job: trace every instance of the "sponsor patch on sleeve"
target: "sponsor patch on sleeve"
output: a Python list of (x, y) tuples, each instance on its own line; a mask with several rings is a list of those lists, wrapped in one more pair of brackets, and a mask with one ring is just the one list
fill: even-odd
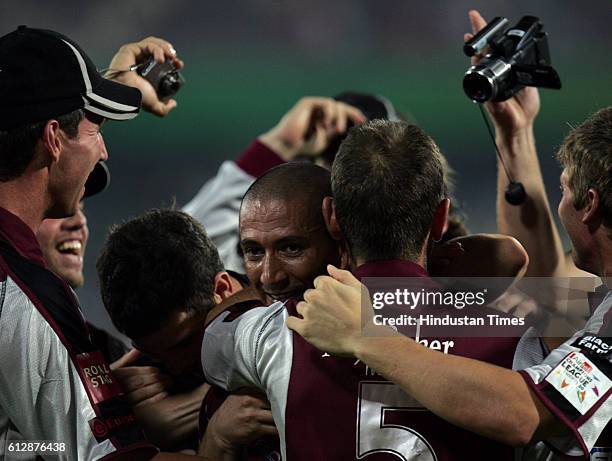
[(576, 339), (571, 345), (591, 354), (599, 356), (606, 356), (612, 353), (612, 338), (607, 338), (601, 337), (594, 335), (585, 335), (581, 337)]
[(121, 395), (122, 391), (118, 383), (112, 375), (108, 364), (102, 355), (98, 350), (90, 353), (83, 353), (76, 356), (76, 364), (80, 369), (83, 382), (94, 403), (97, 404), (108, 399)]
[(580, 352), (570, 352), (557, 367), (553, 369), (545, 379), (550, 384), (582, 415), (586, 414), (597, 402), (612, 386), (612, 381), (601, 371), (597, 367), (593, 362)]

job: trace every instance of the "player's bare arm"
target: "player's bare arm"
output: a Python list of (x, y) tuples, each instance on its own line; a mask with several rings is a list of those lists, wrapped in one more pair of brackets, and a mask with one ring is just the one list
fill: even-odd
[(265, 397), (256, 391), (245, 389), (229, 396), (214, 414), (208, 423), (206, 431), (200, 443), (199, 454), (224, 461), (241, 460), (247, 445), (261, 437), (278, 435), (271, 412), (269, 403)]
[(455, 238), (441, 245), (435, 245), (428, 256), (427, 267), (431, 275), (435, 277), (496, 277), (519, 278), (524, 275), (529, 263), (529, 258), (526, 251), (519, 241), (510, 236), (498, 234), (485, 234), (481, 233)]
[[(510, 99), (500, 102), (487, 102), (485, 106), (495, 128), (497, 146), (511, 177), (523, 184), (527, 193), (526, 202), (517, 206), (511, 205), (505, 200), (504, 193), (508, 185), (508, 179), (501, 164), (498, 164), (497, 205), (498, 228), (500, 233), (516, 237), (525, 247), (531, 259), (526, 276), (552, 276), (563, 264), (563, 250), (557, 228), (554, 221), (544, 185), (536, 150), (534, 134), (534, 122), (540, 110), (540, 101), (538, 89), (534, 87), (525, 87)], [(468, 13), (474, 35), (487, 24), (478, 11), (473, 10)], [(469, 41), (473, 34), (466, 34), (464, 38)], [(477, 62), (478, 57), (473, 57), (473, 63)]]
[(326, 147), (331, 139), (346, 132), (349, 122), (356, 124), (362, 123), (367, 119), (360, 110), (342, 102), (336, 101), (332, 98), (318, 97), (304, 97), (297, 102), (294, 107), (287, 112), (275, 127), (259, 137), (260, 141), (279, 155), (284, 161), (288, 161), (299, 155), (305, 155), (314, 156), (322, 152)]

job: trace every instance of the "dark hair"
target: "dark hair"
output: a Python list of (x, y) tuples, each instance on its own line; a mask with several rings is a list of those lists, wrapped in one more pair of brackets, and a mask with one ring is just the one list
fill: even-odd
[[(36, 144), (41, 137), (48, 120), (37, 122), (4, 131), (0, 129), (0, 182), (4, 182), (12, 180), (22, 175), (26, 168), (32, 160), (34, 155)], [(69, 113), (53, 118), (59, 122), (59, 127), (66, 133), (69, 138), (75, 138), (78, 134), (78, 127), (84, 116), (83, 110), (78, 109)]]
[(205, 312), (214, 305), (213, 295), (215, 275), (224, 270), (216, 248), (206, 234), (205, 229), (194, 219), (181, 211), (153, 209), (111, 230), (97, 259), (97, 268), (103, 302), (116, 328), (134, 340), (157, 331), (173, 312), (188, 311)]
[(286, 201), (299, 200), (303, 202), (304, 209), (313, 210), (320, 210), (312, 215), (318, 217), (323, 221), (321, 209), (323, 198), (332, 195), (331, 186), (330, 172), (324, 168), (305, 161), (300, 161), (279, 165), (269, 170), (252, 184), (245, 194), (242, 201), (243, 206), (247, 201), (256, 199), (264, 202), (272, 200), (281, 200)]
[(606, 225), (612, 226), (612, 107), (608, 107), (598, 111), (567, 135), (557, 155), (558, 160), (567, 170), (569, 187), (573, 194), (573, 204), (576, 209), (582, 209), (586, 204), (588, 188), (594, 188), (599, 192), (602, 217)]
[(415, 260), (419, 255), (431, 226), (437, 206), (447, 194), (445, 179), (445, 162), (438, 147), (430, 136), (417, 126), (397, 121), (375, 120), (353, 128), (341, 146), (332, 168), (332, 186), (337, 220), (349, 244), (353, 256), (368, 260), (401, 259)]

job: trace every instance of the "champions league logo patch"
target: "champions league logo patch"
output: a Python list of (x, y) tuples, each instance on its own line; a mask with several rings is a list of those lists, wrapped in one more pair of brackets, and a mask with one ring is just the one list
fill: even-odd
[(612, 338), (604, 338), (593, 335), (585, 335), (575, 340), (571, 345), (582, 350), (587, 353), (592, 354), (599, 356), (606, 356), (612, 353)]
[(548, 382), (575, 408), (583, 415), (587, 413), (592, 406), (612, 387), (612, 381), (593, 364), (586, 356), (579, 352), (572, 352), (555, 368), (551, 372), (545, 379)]

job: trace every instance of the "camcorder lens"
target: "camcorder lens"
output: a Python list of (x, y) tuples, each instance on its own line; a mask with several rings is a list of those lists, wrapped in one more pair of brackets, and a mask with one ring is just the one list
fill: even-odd
[(494, 91), (494, 89), (489, 79), (477, 71), (468, 74), (464, 77), (463, 84), (464, 91), (469, 98), (477, 102), (485, 102), (492, 98)]

